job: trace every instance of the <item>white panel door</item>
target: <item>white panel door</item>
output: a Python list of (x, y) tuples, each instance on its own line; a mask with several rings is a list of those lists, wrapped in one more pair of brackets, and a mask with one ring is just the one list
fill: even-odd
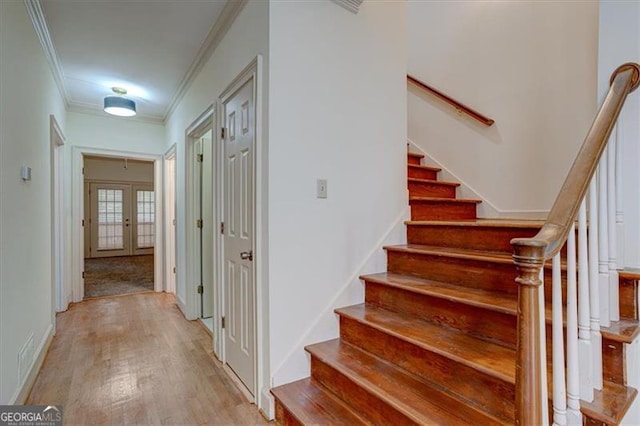
[(225, 124), (224, 153), (224, 272), (226, 330), (225, 335), (225, 354), (227, 363), (253, 395), (255, 384), (255, 295), (253, 257), (254, 223), (254, 140), (255, 132), (254, 79), (252, 78), (236, 91), (224, 104), (223, 108)]
[(194, 192), (194, 225), (196, 229), (195, 234), (195, 239), (194, 264), (195, 272), (194, 277), (196, 281), (195, 285), (197, 290), (200, 295), (200, 317), (203, 317), (203, 297), (202, 293), (203, 273), (203, 263), (202, 255), (203, 249), (202, 226), (202, 191), (203, 187), (202, 183), (203, 177), (202, 163), (203, 155), (203, 147), (202, 140), (199, 139), (194, 142), (194, 148), (193, 152), (194, 158)]
[(91, 221), (91, 245), (90, 249), (91, 257), (121, 256), (130, 255), (131, 208), (130, 203), (130, 185), (92, 183), (90, 187)]

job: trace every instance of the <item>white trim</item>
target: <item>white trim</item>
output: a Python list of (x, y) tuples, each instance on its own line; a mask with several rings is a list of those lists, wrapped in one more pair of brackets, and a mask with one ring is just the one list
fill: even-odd
[[(224, 104), (242, 85), (253, 79), (255, 117), (254, 142), (254, 237), (253, 246), (256, 253), (254, 270), (255, 296), (255, 354), (254, 389), (251, 389), (258, 407), (264, 411), (272, 402), (263, 400), (261, 390), (270, 383), (269, 365), (265, 358), (269, 354), (268, 325), (268, 277), (266, 273), (268, 261), (267, 247), (268, 243), (266, 214), (267, 214), (265, 191), (266, 182), (258, 178), (263, 172), (263, 162), (266, 157), (266, 146), (262, 136), (263, 126), (262, 93), (263, 87), (262, 74), (263, 60), (262, 55), (257, 55), (223, 91), (218, 97), (218, 123), (224, 123)], [(214, 240), (216, 259), (214, 267), (217, 272), (215, 291), (218, 311), (221, 315), (226, 315), (224, 307), (224, 283), (222, 269), (224, 259), (223, 238), (220, 233), (214, 233)], [(217, 223), (221, 221), (223, 209), (223, 177), (224, 163), (223, 146), (219, 132), (215, 132), (217, 162), (216, 185), (219, 195), (214, 208)], [(214, 316), (214, 335), (217, 331), (214, 350), (225, 365), (226, 355), (224, 345), (224, 332), (218, 319)], [(263, 184), (259, 189), (258, 182)]]
[(36, 351), (36, 355), (33, 360), (25, 379), (16, 390), (14, 394), (9, 401), (7, 405), (21, 405), (25, 403), (30, 393), (50, 347), (54, 336), (54, 325), (50, 324), (49, 325)]
[(337, 4), (349, 11), (355, 14), (357, 14), (361, 5), (364, 0), (330, 0)]
[(64, 82), (64, 72), (56, 53), (54, 45), (49, 32), (44, 13), (39, 0), (23, 0), (37, 36), (41, 44), (46, 59), (50, 67), (56, 85), (67, 107), (70, 103), (70, 98)]
[(51, 265), (52, 283), (52, 322), (55, 330), (55, 312), (65, 311), (70, 301), (68, 296), (69, 292), (67, 288), (69, 270), (68, 266), (69, 254), (67, 249), (66, 232), (67, 228), (65, 210), (66, 196), (64, 176), (65, 171), (64, 158), (64, 144), (66, 139), (54, 115), (50, 114), (50, 118), (51, 166), (51, 186), (50, 197), (52, 233), (51, 244), (51, 251), (52, 261)]
[[(194, 175), (196, 164), (193, 148), (195, 141), (211, 129), (212, 133), (215, 126), (215, 109), (213, 103), (189, 125), (185, 131), (185, 154), (186, 186), (185, 227), (186, 247), (185, 254), (186, 258), (185, 291), (186, 304), (185, 315), (187, 319), (192, 320), (200, 317), (199, 310), (198, 296), (195, 280), (196, 269), (198, 265), (195, 257), (196, 247), (196, 229), (194, 225), (197, 218), (195, 214), (194, 179)], [(214, 329), (213, 333), (215, 339), (215, 317), (214, 320)], [(212, 144), (214, 139), (212, 134)]]
[(124, 151), (78, 146), (74, 146), (72, 150), (72, 227), (72, 274), (71, 278), (73, 291), (72, 296), (73, 303), (83, 301), (84, 293), (84, 285), (82, 275), (84, 264), (84, 237), (82, 224), (84, 205), (84, 194), (83, 187), (84, 181), (82, 172), (84, 155), (95, 155), (118, 158), (123, 157), (154, 162), (154, 183), (156, 216), (155, 221), (155, 234), (156, 242), (154, 248), (154, 291), (159, 292), (163, 290), (163, 274), (164, 248), (162, 242), (164, 237), (163, 204), (163, 192), (164, 182), (162, 176), (162, 155), (128, 151)]
[[(177, 224), (172, 223), (171, 218), (173, 215), (175, 221), (177, 222), (175, 209), (176, 205), (176, 174), (177, 152), (177, 144), (174, 143), (165, 153), (163, 157), (163, 174), (165, 193), (167, 194), (164, 200), (164, 224), (165, 230), (163, 243), (165, 252), (164, 263), (164, 290), (169, 293), (176, 294), (176, 289), (177, 273), (174, 273), (173, 267), (177, 267), (177, 235), (173, 243), (173, 248), (171, 248), (171, 234), (177, 234)], [(168, 167), (170, 161), (173, 163), (173, 176), (170, 175)], [(172, 208), (174, 210), (172, 215)]]
[(243, 9), (248, 0), (236, 0), (234, 1), (228, 1), (220, 15), (211, 28), (207, 36), (203, 42), (187, 72), (186, 72), (163, 117), (163, 121), (167, 120), (176, 108), (203, 67), (231, 27), (237, 17)]
[(457, 194), (463, 198), (471, 198), (483, 200), (478, 206), (478, 217), (487, 218), (516, 219), (546, 219), (550, 210), (504, 210), (499, 208), (467, 183), (452, 172), (445, 166), (431, 155), (427, 153), (419, 146), (411, 140), (407, 139), (412, 151), (421, 153), (425, 155), (428, 164), (436, 166), (442, 169), (441, 173), (443, 180), (454, 181), (460, 183)]
[(85, 103), (73, 100), (69, 100), (67, 107), (67, 111), (77, 113), (90, 115), (117, 120), (124, 120), (141, 122), (151, 124), (164, 125), (164, 121), (162, 117), (140, 114), (139, 113), (132, 117), (116, 117), (105, 113), (100, 105)]

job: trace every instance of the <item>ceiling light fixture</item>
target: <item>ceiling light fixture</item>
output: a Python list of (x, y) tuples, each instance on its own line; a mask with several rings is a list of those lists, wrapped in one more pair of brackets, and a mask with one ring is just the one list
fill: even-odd
[(104, 111), (112, 115), (127, 117), (136, 116), (136, 105), (134, 101), (123, 97), (128, 93), (126, 89), (118, 87), (111, 87), (115, 95), (107, 96), (104, 99)]

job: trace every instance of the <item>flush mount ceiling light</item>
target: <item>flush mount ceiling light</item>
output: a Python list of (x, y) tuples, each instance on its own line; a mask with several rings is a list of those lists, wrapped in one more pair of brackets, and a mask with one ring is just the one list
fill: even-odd
[(136, 105), (134, 101), (123, 97), (127, 92), (127, 90), (119, 87), (113, 87), (112, 90), (115, 95), (104, 97), (104, 111), (108, 113), (108, 114), (125, 117), (136, 116)]

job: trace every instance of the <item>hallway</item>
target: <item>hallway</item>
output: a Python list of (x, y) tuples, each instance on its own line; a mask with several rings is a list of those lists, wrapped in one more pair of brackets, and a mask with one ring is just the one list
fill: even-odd
[(212, 353), (210, 337), (199, 324), (185, 320), (176, 306), (172, 294), (144, 293), (128, 296), (96, 299), (72, 305), (68, 311), (57, 315), (57, 333), (26, 404), (63, 405), (64, 424), (172, 424), (176, 425), (207, 424), (266, 424), (256, 407), (248, 403), (228, 377)]

